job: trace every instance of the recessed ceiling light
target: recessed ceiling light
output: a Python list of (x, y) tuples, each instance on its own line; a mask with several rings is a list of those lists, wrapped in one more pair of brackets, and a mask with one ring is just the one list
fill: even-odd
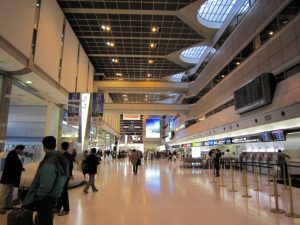
[(26, 80), (25, 83), (28, 84), (32, 84), (32, 81), (28, 80)]
[(157, 48), (158, 46), (158, 44), (154, 43), (150, 43), (149, 47), (150, 45), (150, 48)]
[(116, 73), (117, 76), (122, 76), (122, 73)]
[(270, 30), (269, 35), (273, 35), (274, 33), (275, 32), (271, 31)]
[(146, 75), (149, 77), (151, 77), (151, 74), (149, 73)]
[(157, 33), (155, 32), (160, 32), (160, 28), (156, 27), (152, 27), (151, 30), (152, 32)]
[(153, 64), (154, 62), (154, 60), (148, 60), (149, 65), (150, 64)]
[(114, 47), (116, 45), (112, 42), (106, 42), (107, 46), (112, 47)]
[(111, 29), (111, 27), (106, 25), (102, 25), (101, 28), (102, 26), (102, 30), (106, 31), (110, 31)]
[(221, 75), (222, 78), (226, 77), (224, 76), (226, 75)]
[(119, 60), (117, 59), (112, 59), (112, 62), (115, 63), (119, 63)]
[(236, 62), (236, 65), (240, 65), (240, 62)]

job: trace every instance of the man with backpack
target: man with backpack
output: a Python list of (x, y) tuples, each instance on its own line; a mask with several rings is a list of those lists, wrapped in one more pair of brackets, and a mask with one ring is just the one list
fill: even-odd
[(44, 137), (42, 142), (43, 146), (43, 149), (46, 153), (44, 158), (40, 163), (32, 183), (29, 189), (25, 199), (23, 203), (24, 208), (36, 209), (37, 213), (37, 219), (39, 225), (53, 225), (53, 212), (57, 199), (60, 197), (67, 179), (69, 176), (68, 166), (68, 162), (66, 158), (59, 152), (55, 151), (56, 145), (56, 141), (55, 137), (51, 136)]

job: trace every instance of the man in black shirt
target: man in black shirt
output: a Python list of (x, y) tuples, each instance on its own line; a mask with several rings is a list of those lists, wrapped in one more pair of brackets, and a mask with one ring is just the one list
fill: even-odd
[(25, 147), (24, 145), (17, 145), (14, 150), (8, 153), (7, 157), (6, 158), (3, 173), (0, 181), (2, 188), (0, 194), (0, 214), (4, 214), (6, 213), (5, 209), (7, 208), (11, 208), (12, 207), (12, 203), (13, 193), (14, 187), (19, 187), (19, 185), (21, 177), (21, 172), (25, 170), (19, 157), (18, 157), (23, 151)]
[[(63, 154), (68, 161), (69, 167), (69, 175), (70, 175), (65, 184), (63, 188), (63, 191), (60, 197), (57, 202), (57, 204), (54, 210), (56, 212), (58, 212), (58, 216), (62, 216), (68, 214), (70, 210), (69, 205), (68, 186), (70, 179), (72, 180), (73, 178), (72, 172), (73, 168), (73, 163), (74, 159), (73, 155), (68, 152), (69, 147), (69, 143), (67, 142), (62, 142), (61, 145), (62, 151), (63, 149)], [(64, 209), (61, 211), (62, 207)]]

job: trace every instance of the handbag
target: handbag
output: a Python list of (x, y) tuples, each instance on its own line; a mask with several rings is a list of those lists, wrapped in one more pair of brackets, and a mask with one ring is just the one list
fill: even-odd
[(33, 211), (29, 209), (25, 208), (15, 208), (10, 212), (8, 213), (7, 218), (7, 225), (34, 225), (33, 220)]
[(141, 165), (141, 159), (137, 159), (137, 163), (136, 163), (138, 166)]

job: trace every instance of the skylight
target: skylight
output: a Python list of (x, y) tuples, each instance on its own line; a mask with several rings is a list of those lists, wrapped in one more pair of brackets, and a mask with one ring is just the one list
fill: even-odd
[(217, 50), (207, 46), (198, 46), (196, 47), (192, 47), (185, 50), (181, 53), (180, 58), (183, 61), (189, 63), (194, 64), (198, 63), (199, 60), (202, 55), (205, 51), (207, 49), (211, 50), (209, 51), (213, 53)]
[(238, 15), (240, 15), (246, 13), (250, 7), (249, 1), (246, 1), (240, 10), (239, 9)]
[(212, 28), (220, 28), (222, 24), (233, 7), (237, 0), (207, 0), (204, 4), (203, 3), (198, 11), (197, 17), (199, 22), (205, 26)]

